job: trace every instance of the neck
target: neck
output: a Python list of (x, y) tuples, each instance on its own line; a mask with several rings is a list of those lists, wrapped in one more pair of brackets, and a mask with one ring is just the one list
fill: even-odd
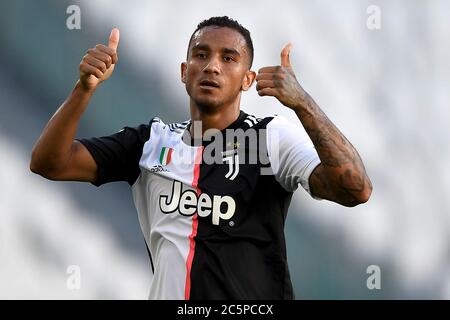
[(190, 131), (192, 137), (197, 138), (196, 135), (200, 134), (200, 130), (196, 129), (196, 124), (198, 127), (200, 121), (201, 125), (201, 135), (203, 135), (207, 129), (215, 129), (222, 130), (226, 128), (239, 118), (240, 110), (240, 97), (238, 97), (233, 103), (216, 108), (213, 112), (206, 112), (196, 105), (194, 101), (190, 101), (191, 126)]

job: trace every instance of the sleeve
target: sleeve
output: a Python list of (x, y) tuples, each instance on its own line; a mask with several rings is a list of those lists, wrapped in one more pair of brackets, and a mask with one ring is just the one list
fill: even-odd
[(280, 183), (285, 190), (292, 192), (296, 190), (299, 183), (314, 199), (321, 199), (312, 195), (309, 186), (309, 177), (315, 168), (321, 161), (313, 144), (303, 127), (294, 124), (279, 116), (275, 116), (267, 125), (267, 145), (269, 158), (272, 170), (276, 180)]
[(86, 147), (91, 154), (97, 164), (98, 169), (97, 174), (97, 179), (93, 184), (97, 187), (108, 182), (121, 181), (125, 181), (133, 185), (140, 173), (139, 162), (145, 142), (150, 138), (150, 126), (147, 124), (142, 124), (136, 127), (125, 127), (116, 133), (108, 136), (79, 139), (75, 139)]

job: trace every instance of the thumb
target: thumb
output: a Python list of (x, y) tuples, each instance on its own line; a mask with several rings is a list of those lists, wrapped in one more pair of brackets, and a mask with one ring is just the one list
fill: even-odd
[(281, 54), (281, 66), (290, 68), (291, 66), (289, 55), (293, 44), (289, 43), (282, 49)]
[(115, 28), (113, 28), (109, 37), (109, 41), (108, 46), (109, 48), (114, 49), (116, 50), (118, 46), (119, 42), (120, 35), (119, 30), (120, 29)]

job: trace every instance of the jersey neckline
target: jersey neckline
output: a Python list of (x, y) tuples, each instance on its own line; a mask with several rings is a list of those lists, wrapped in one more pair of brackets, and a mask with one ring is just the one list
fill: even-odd
[[(191, 118), (189, 121), (188, 119), (188, 124), (183, 132), (181, 136), (181, 142), (188, 146), (192, 147), (196, 147), (200, 146), (200, 144), (196, 142), (192, 136), (190, 134), (190, 127), (192, 122)], [(238, 129), (247, 117), (247, 113), (246, 113), (242, 110), (241, 109), (238, 118), (227, 127), (221, 130), (220, 131), (222, 135), (224, 135), (226, 130), (231, 129)], [(201, 144), (203, 146), (207, 145), (213, 141), (215, 140), (213, 138), (212, 141), (206, 141), (202, 139)]]

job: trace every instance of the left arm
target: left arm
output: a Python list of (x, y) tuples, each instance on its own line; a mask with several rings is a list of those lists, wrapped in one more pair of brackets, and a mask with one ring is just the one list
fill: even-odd
[(364, 165), (357, 151), (339, 130), (328, 118), (325, 114), (298, 82), (290, 64), (289, 57), (291, 47), (290, 43), (281, 52), (281, 66), (260, 68), (257, 78), (257, 88), (259, 96), (274, 96), (283, 104), (294, 111), (311, 139), (322, 163), (316, 167), (309, 178), (311, 193), (318, 197), (336, 202), (345, 206), (354, 206), (368, 201), (372, 191), (372, 184), (365, 170)]

